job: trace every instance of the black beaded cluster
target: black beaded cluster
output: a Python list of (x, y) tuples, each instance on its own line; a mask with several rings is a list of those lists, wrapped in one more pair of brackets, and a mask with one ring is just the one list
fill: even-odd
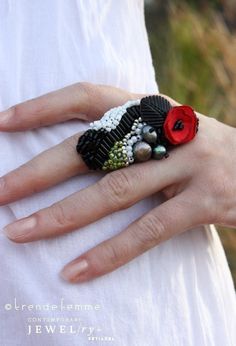
[(172, 107), (169, 101), (163, 97), (154, 95), (155, 96), (149, 96), (142, 99), (141, 100), (140, 107), (141, 117), (146, 123), (154, 128), (158, 135), (157, 142), (158, 143), (167, 147), (170, 145), (170, 144), (164, 134), (163, 127), (166, 117), (169, 111)]
[(79, 139), (78, 143), (76, 147), (77, 152), (80, 154), (87, 165), (90, 169), (101, 169), (108, 158), (111, 149), (117, 141), (120, 141), (130, 130), (133, 124), (135, 119), (140, 116), (139, 106), (133, 106), (128, 108), (126, 113), (123, 115), (121, 120), (119, 124), (115, 129), (110, 132), (103, 129), (95, 130), (90, 129), (85, 132)]
[(127, 108), (116, 128), (110, 131), (103, 128), (98, 130), (92, 129), (87, 130), (79, 139), (76, 148), (77, 152), (81, 155), (87, 166), (91, 169), (102, 169), (105, 163), (108, 159), (110, 153), (116, 142), (122, 141), (125, 136), (130, 132), (133, 125), (136, 120), (141, 118), (143, 123), (145, 123), (153, 127), (157, 133), (158, 137), (157, 142), (167, 147), (169, 146), (168, 140), (165, 137), (163, 131), (163, 125), (168, 112), (172, 107), (170, 103), (164, 98), (160, 96), (155, 95), (153, 96), (148, 96), (140, 100), (140, 105)]

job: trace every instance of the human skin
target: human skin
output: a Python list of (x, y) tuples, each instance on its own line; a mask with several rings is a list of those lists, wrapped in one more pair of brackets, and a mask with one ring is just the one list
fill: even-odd
[[(151, 160), (140, 164), (134, 164), (128, 167), (104, 174), (100, 181), (60, 201), (29, 216), (12, 223), (4, 228), (7, 237), (17, 243), (24, 243), (60, 235), (78, 229), (114, 212), (128, 208), (140, 200), (159, 192), (164, 193), (165, 201), (132, 223), (120, 233), (89, 250), (65, 266), (61, 273), (62, 277), (70, 282), (84, 282), (108, 273), (125, 264), (149, 249), (169, 239), (173, 236), (202, 225), (211, 223), (232, 227), (236, 227), (236, 181), (235, 177), (236, 159), (236, 129), (197, 112), (199, 120), (199, 130), (195, 138), (190, 142), (171, 149), (169, 158), (158, 161)], [(84, 83), (75, 84), (17, 105), (0, 113), (0, 131), (7, 132), (23, 131), (74, 119), (93, 121), (100, 118), (108, 109), (123, 104), (128, 100), (142, 98), (145, 94), (135, 94), (114, 87)], [(89, 171), (75, 149), (80, 133), (69, 138), (52, 148), (45, 151), (23, 165), (0, 178), (0, 205), (4, 205), (48, 188), (74, 176)], [(165, 95), (174, 106), (179, 104)]]

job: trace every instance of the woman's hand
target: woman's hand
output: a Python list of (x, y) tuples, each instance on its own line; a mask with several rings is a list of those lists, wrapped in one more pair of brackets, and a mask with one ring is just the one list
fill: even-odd
[[(236, 159), (236, 140), (235, 129), (198, 113), (199, 121), (199, 131), (194, 140), (171, 150), (169, 158), (158, 161), (150, 161), (130, 166), (107, 174), (97, 183), (27, 217), (8, 225), (5, 229), (6, 235), (14, 242), (23, 243), (58, 235), (80, 228), (116, 211), (127, 208), (142, 199), (162, 190), (167, 200), (131, 224), (121, 233), (91, 249), (64, 267), (61, 275), (71, 282), (82, 282), (108, 273), (123, 265), (142, 253), (177, 234), (200, 225), (214, 223), (232, 227), (236, 226), (236, 181), (235, 177)], [(92, 121), (99, 118), (110, 108), (124, 103), (128, 100), (143, 97), (144, 95), (133, 94), (117, 88), (86, 83), (79, 83), (15, 106), (6, 111), (0, 113), (0, 131), (21, 131), (77, 118)], [(79, 135), (74, 135), (56, 146), (42, 153), (27, 163), (0, 178), (0, 205), (4, 205), (42, 190), (78, 174), (87, 173), (87, 168), (75, 150)]]

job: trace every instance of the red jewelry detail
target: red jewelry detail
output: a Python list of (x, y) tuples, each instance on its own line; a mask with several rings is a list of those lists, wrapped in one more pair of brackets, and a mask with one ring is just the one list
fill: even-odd
[(181, 106), (172, 107), (169, 111), (165, 120), (163, 127), (165, 136), (171, 144), (175, 145), (185, 143), (191, 141), (195, 136), (197, 132), (198, 128), (198, 119), (193, 109), (190, 106), (185, 105)]

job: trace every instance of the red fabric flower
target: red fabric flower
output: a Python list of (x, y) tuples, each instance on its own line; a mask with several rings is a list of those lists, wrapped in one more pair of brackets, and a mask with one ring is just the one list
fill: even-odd
[(172, 107), (168, 113), (164, 123), (164, 132), (166, 137), (170, 143), (175, 145), (185, 143), (191, 140), (195, 137), (198, 127), (198, 119), (193, 109), (190, 106), (184, 105), (180, 106)]

